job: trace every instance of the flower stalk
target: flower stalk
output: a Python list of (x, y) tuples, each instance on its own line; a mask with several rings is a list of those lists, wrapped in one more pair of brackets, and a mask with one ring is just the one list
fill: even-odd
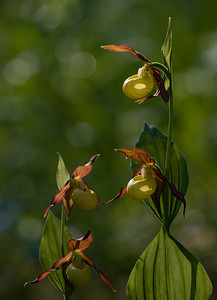
[(171, 146), (172, 138), (173, 120), (173, 97), (172, 80), (172, 75), (170, 74), (168, 78), (170, 83), (169, 89), (168, 90), (170, 99), (169, 104), (169, 109), (168, 126), (168, 133), (167, 148), (165, 162), (165, 176), (168, 176), (169, 174), (169, 164), (170, 160)]
[(64, 234), (65, 218), (65, 211), (64, 206), (62, 206), (61, 215), (61, 226), (60, 237), (60, 241), (62, 256), (64, 256)]

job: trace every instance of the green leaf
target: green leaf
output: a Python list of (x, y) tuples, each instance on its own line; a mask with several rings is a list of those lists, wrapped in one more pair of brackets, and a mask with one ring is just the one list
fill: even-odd
[(165, 39), (161, 48), (162, 55), (163, 57), (163, 61), (164, 63), (167, 67), (170, 72), (171, 72), (171, 66), (172, 48), (172, 25), (171, 16), (169, 19), (167, 32), (166, 35)]
[(62, 158), (60, 154), (58, 152), (59, 159), (57, 168), (56, 177), (57, 185), (59, 189), (60, 190), (66, 183), (70, 178), (69, 172), (68, 171)]
[[(51, 212), (49, 212), (45, 223), (43, 232), (41, 240), (39, 255), (40, 255), (40, 261), (45, 270), (50, 270), (51, 266), (62, 257), (62, 253), (60, 239), (60, 233), (61, 223), (59, 219)], [(67, 289), (63, 275), (61, 269), (48, 274), (50, 280), (54, 285), (57, 288), (64, 294), (67, 294)], [(64, 237), (65, 241), (64, 246), (64, 256), (69, 252), (67, 248), (67, 243), (69, 239), (73, 238), (72, 234), (69, 231), (65, 225), (64, 230)]]
[(188, 251), (162, 228), (158, 234), (143, 253), (136, 263), (129, 277), (127, 288), (127, 295), (129, 300), (175, 300), (207, 300), (212, 292), (212, 284), (204, 268), (190, 252)]
[[(145, 149), (155, 159), (157, 164), (163, 172), (165, 163), (166, 152), (167, 146), (167, 136), (155, 127), (144, 122), (144, 127), (137, 142), (136, 143), (135, 148)], [(172, 142), (171, 151), (168, 180), (173, 183), (176, 187), (178, 191), (185, 195), (187, 191), (189, 180), (186, 160), (184, 156), (180, 150), (174, 142)], [(181, 205), (181, 201), (175, 198), (171, 192), (166, 187), (162, 197), (163, 201), (161, 204), (163, 215), (163, 219), (160, 220), (165, 223), (171, 224), (173, 220), (177, 214)], [(151, 208), (158, 217), (159, 217), (151, 198), (150, 198), (145, 201)], [(139, 168), (141, 164), (133, 160), (131, 166), (134, 174)]]

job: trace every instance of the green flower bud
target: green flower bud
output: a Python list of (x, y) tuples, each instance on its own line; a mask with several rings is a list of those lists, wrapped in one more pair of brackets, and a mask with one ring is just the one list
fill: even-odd
[(153, 70), (152, 69), (150, 65), (146, 65), (139, 69), (137, 74), (131, 76), (124, 81), (123, 86), (123, 91), (126, 96), (132, 99), (139, 99), (144, 97), (148, 95), (152, 90), (154, 86)]

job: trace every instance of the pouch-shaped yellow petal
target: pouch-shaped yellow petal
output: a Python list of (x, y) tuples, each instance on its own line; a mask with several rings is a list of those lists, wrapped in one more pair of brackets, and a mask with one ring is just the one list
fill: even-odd
[(141, 200), (151, 196), (155, 191), (157, 186), (156, 179), (150, 176), (148, 178), (144, 178), (140, 175), (138, 175), (136, 176), (130, 180), (127, 186), (127, 192), (129, 196), (133, 199), (137, 200)]
[(148, 95), (152, 90), (154, 86), (154, 80), (152, 72), (149, 66), (143, 66), (145, 67), (139, 69), (137, 74), (131, 76), (124, 81), (123, 86), (123, 91), (126, 96), (132, 99), (139, 99), (144, 97)]
[(67, 267), (66, 272), (67, 278), (71, 284), (72, 283), (74, 286), (78, 287), (82, 287), (87, 285), (92, 279), (92, 272), (91, 267), (86, 264), (84, 265), (86, 266), (81, 269), (80, 268), (76, 268), (72, 263)]
[(75, 189), (73, 192), (72, 199), (75, 205), (77, 205), (80, 209), (87, 210), (91, 210), (95, 208), (98, 203), (98, 200), (97, 196), (95, 192), (89, 189), (87, 189), (84, 191), (83, 191), (79, 189)]

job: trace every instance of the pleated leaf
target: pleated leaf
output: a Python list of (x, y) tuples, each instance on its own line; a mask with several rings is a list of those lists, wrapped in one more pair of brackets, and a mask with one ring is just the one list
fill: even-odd
[(127, 295), (129, 300), (208, 300), (212, 292), (212, 284), (205, 270), (195, 257), (162, 228), (158, 234), (143, 253), (136, 263), (129, 277), (127, 288)]
[[(64, 230), (64, 241), (65, 239), (64, 248), (64, 255), (62, 253), (60, 239), (61, 221), (50, 211), (49, 211), (44, 227), (40, 245), (40, 249), (39, 253), (40, 257), (40, 261), (45, 271), (49, 270), (53, 264), (69, 252), (67, 248), (67, 243), (69, 239), (73, 238), (72, 234), (69, 231), (65, 225)], [(67, 288), (62, 272), (62, 268), (49, 274), (48, 276), (50, 280), (56, 288), (60, 290), (63, 294), (67, 294)]]
[[(135, 148), (145, 149), (155, 159), (157, 164), (161, 169), (162, 173), (164, 173), (164, 169), (166, 153), (167, 145), (167, 136), (155, 127), (144, 122), (144, 127), (137, 142), (136, 143)], [(172, 142), (170, 159), (169, 172), (168, 180), (173, 183), (176, 187), (178, 191), (185, 195), (187, 191), (189, 180), (186, 160), (184, 156), (180, 150), (174, 142)], [(161, 202), (162, 214), (163, 216), (161, 220), (162, 222), (170, 225), (177, 214), (181, 205), (182, 205), (181, 201), (175, 198), (166, 185), (164, 193), (163, 193)], [(131, 165), (132, 171), (134, 174), (139, 168), (141, 164), (133, 160)], [(151, 198), (147, 198), (146, 202), (151, 208), (158, 217), (159, 216), (153, 203)]]

